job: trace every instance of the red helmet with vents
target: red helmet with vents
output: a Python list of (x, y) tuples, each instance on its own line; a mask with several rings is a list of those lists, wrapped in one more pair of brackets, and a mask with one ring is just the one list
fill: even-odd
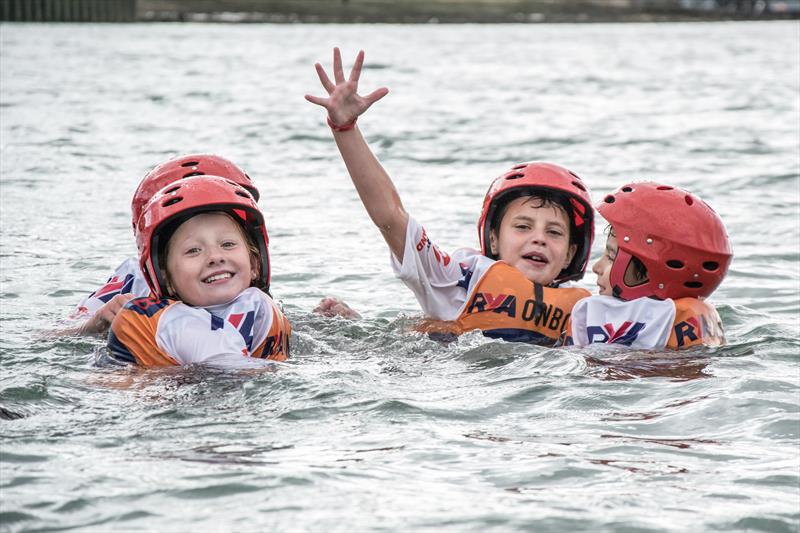
[(137, 223), (142, 211), (153, 195), (164, 187), (180, 179), (194, 176), (205, 175), (219, 176), (230, 180), (247, 189), (257, 202), (259, 198), (259, 192), (249, 176), (239, 167), (227, 159), (213, 154), (189, 154), (176, 157), (156, 166), (144, 176), (134, 193), (131, 204), (133, 232), (135, 236), (137, 231)]
[(229, 214), (240, 224), (259, 250), (260, 268), (254, 286), (268, 292), (270, 280), (270, 265), (268, 251), (268, 236), (263, 216), (250, 192), (233, 181), (218, 176), (199, 176), (183, 179), (168, 185), (156, 193), (146, 205), (137, 223), (137, 245), (140, 252), (140, 267), (153, 294), (160, 298), (166, 296), (166, 283), (162, 269), (167, 265), (160, 265), (159, 253), (180, 224), (195, 215), (207, 212), (221, 211)]
[(529, 162), (516, 165), (510, 170), (494, 180), (487, 191), (478, 223), (478, 228), (481, 252), (488, 257), (496, 259), (489, 246), (491, 229), (496, 223), (495, 218), (500, 207), (515, 197), (546, 192), (561, 194), (565, 198), (564, 207), (570, 219), (570, 241), (578, 247), (570, 264), (560, 272), (554, 283), (582, 278), (588, 262), (594, 235), (594, 218), (589, 189), (577, 175), (565, 168), (555, 164), (546, 162)]
[[(612, 227), (618, 242), (618, 253), (611, 267), (610, 282), (614, 294), (624, 300), (648, 297), (677, 299), (685, 297), (706, 298), (719, 286), (726, 274), (732, 258), (732, 250), (723, 222), (714, 210), (700, 198), (682, 189), (653, 182), (638, 182), (625, 185), (606, 197), (597, 206), (598, 211)], [(647, 268), (647, 281), (634, 286), (625, 285), (625, 273), (633, 256)]]

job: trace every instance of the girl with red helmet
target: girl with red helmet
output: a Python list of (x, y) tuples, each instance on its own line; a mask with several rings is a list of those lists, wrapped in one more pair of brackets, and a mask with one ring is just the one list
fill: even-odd
[(719, 285), (725, 276), (732, 258), (732, 251), (724, 225), (718, 215), (700, 198), (676, 187), (650, 182), (638, 182), (624, 185), (597, 205), (597, 210), (609, 223), (608, 236), (603, 256), (592, 267), (598, 277), (599, 295), (579, 301), (574, 307), (567, 344), (585, 345), (596, 343), (620, 344), (643, 349), (682, 349), (697, 345), (716, 345), (724, 342), (722, 324), (714, 307), (705, 300)]
[[(213, 154), (187, 154), (172, 158), (155, 166), (142, 179), (133, 195), (131, 205), (133, 234), (137, 236), (137, 222), (145, 206), (155, 193), (167, 185), (189, 177), (204, 175), (221, 176), (242, 186), (258, 201), (259, 192), (249, 176), (238, 166), (226, 158)], [(128, 301), (137, 296), (149, 296), (150, 289), (139, 267), (138, 258), (129, 258), (122, 262), (108, 279), (105, 284), (81, 300), (72, 315), (84, 320), (81, 325), (64, 333), (93, 334), (104, 334), (116, 315)]]
[(327, 109), (329, 126), (355, 186), (371, 218), (380, 230), (390, 249), (394, 271), (414, 293), (427, 317), (441, 322), (435, 324), (436, 330), (455, 334), (479, 328), (488, 336), (513, 340), (549, 344), (556, 342), (563, 331), (574, 303), (589, 294), (587, 290), (561, 286), (565, 282), (581, 278), (588, 260), (593, 234), (593, 214), (588, 190), (579, 177), (568, 170), (552, 163), (535, 162), (518, 165), (495, 180), (487, 193), (478, 225), (480, 250), (462, 249), (450, 255), (444, 253), (431, 241), (423, 227), (408, 215), (390, 178), (369, 148), (356, 126), (356, 119), (389, 91), (382, 87), (362, 97), (357, 92), (364, 54), (359, 52), (348, 79), (344, 76), (340, 52), (334, 48), (334, 82), (318, 63), (316, 69), (328, 97), (305, 96), (309, 101)]
[(268, 360), (285, 360), (289, 353), (290, 324), (269, 295), (270, 267), (268, 249), (268, 237), (263, 216), (250, 192), (235, 182), (216, 176), (197, 176), (176, 181), (157, 192), (145, 206), (137, 223), (137, 244), (140, 252), (139, 265), (153, 296), (136, 298), (127, 303), (112, 322), (108, 338), (109, 356), (114, 360), (148, 367), (199, 364), (225, 368), (243, 368), (265, 366)]

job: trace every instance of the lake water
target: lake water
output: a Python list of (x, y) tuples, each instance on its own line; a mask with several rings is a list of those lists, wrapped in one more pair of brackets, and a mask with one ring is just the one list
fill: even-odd
[[(800, 520), (800, 23), (762, 23), (542, 25), (0, 25), (0, 406), (21, 417), (0, 421), (0, 530), (301, 531), (799, 531)], [(488, 182), (517, 162), (542, 158), (574, 169), (592, 187), (595, 200), (631, 179), (654, 179), (690, 189), (716, 208), (728, 227), (736, 255), (728, 277), (712, 298), (726, 325), (727, 347), (659, 354), (547, 349), (492, 340), (471, 333), (446, 346), (408, 330), (420, 311), (412, 294), (392, 274), (385, 245), (358, 200), (319, 109), (303, 100), (304, 93), (322, 93), (312, 63), (329, 64), (332, 46), (341, 45), (348, 65), (360, 47), (367, 51), (362, 90), (387, 85), (392, 92), (361, 119), (361, 128), (394, 179), (407, 207), (445, 251), (477, 244), (475, 224)], [(43, 333), (63, 325), (74, 305), (135, 251), (128, 212), (131, 194), (146, 170), (174, 154), (202, 151), (220, 153), (247, 169), (261, 191), (271, 239), (273, 290), (294, 324), (293, 358), (275, 372), (252, 376), (188, 369), (126, 371), (93, 366), (100, 338), (47, 338)], [(310, 311), (324, 295), (341, 296), (365, 316), (358, 323), (319, 317)], [(601, 221), (594, 257), (603, 245)], [(580, 283), (593, 290), (594, 274)]]

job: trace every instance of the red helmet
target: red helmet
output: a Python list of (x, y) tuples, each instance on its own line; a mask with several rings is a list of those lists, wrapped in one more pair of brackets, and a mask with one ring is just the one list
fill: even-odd
[(140, 252), (140, 267), (153, 294), (160, 298), (165, 296), (166, 283), (159, 260), (159, 249), (165, 245), (171, 235), (180, 223), (197, 214), (213, 211), (221, 211), (229, 213), (244, 229), (259, 249), (260, 271), (254, 285), (268, 292), (270, 279), (270, 268), (268, 250), (268, 236), (263, 216), (250, 192), (232, 181), (216, 176), (199, 176), (185, 179), (168, 185), (153, 195), (151, 201), (145, 206), (137, 224), (137, 245)]
[(138, 218), (153, 195), (167, 185), (184, 178), (201, 175), (208, 175), (219, 176), (231, 180), (248, 190), (257, 202), (259, 198), (259, 192), (248, 175), (239, 167), (225, 158), (211, 154), (190, 154), (176, 157), (156, 166), (144, 176), (134, 193), (131, 204), (133, 230), (136, 235)]
[(562, 194), (570, 201), (565, 207), (570, 217), (571, 242), (577, 245), (576, 253), (569, 265), (559, 273), (556, 283), (582, 278), (587, 265), (594, 235), (594, 218), (589, 189), (578, 176), (565, 168), (555, 164), (546, 162), (530, 162), (517, 165), (494, 180), (487, 191), (478, 223), (478, 228), (481, 252), (488, 257), (497, 259), (489, 248), (490, 234), (498, 208), (507, 201), (519, 196), (539, 192), (553, 192)]
[[(702, 298), (710, 295), (718, 286), (726, 275), (732, 256), (732, 251), (723, 222), (713, 209), (698, 197), (678, 188), (651, 182), (641, 182), (624, 185), (597, 205), (598, 211), (611, 225), (617, 238), (619, 250), (611, 268), (610, 281), (614, 294), (626, 301), (642, 297), (670, 298), (675, 299), (686, 297)], [(647, 269), (648, 281), (632, 287), (624, 284), (624, 274), (633, 256), (639, 259)]]

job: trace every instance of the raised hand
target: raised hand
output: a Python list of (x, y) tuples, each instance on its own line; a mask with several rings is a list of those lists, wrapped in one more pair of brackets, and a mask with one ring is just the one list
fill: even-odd
[(337, 46), (333, 51), (333, 71), (335, 83), (331, 81), (329, 77), (320, 63), (315, 64), (316, 70), (323, 87), (328, 93), (328, 97), (319, 97), (306, 94), (305, 99), (326, 109), (330, 120), (336, 126), (350, 125), (374, 103), (385, 96), (389, 91), (387, 87), (382, 87), (364, 96), (358, 95), (358, 82), (360, 77), (364, 59), (364, 50), (359, 51), (357, 55), (348, 79), (345, 80), (342, 66), (341, 53)]

